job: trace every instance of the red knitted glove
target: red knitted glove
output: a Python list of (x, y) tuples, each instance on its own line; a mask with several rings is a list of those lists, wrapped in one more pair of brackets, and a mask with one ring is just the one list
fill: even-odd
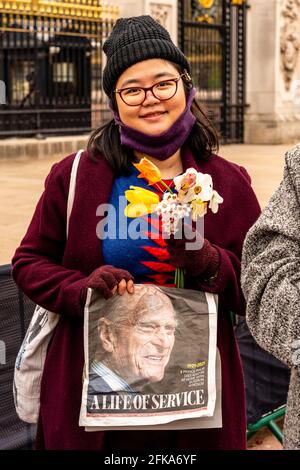
[(133, 280), (133, 276), (129, 272), (125, 270), (116, 268), (110, 265), (104, 265), (92, 272), (87, 279), (86, 285), (82, 294), (85, 300), (86, 296), (87, 288), (91, 288), (95, 289), (102, 294), (105, 299), (107, 299), (113, 296), (112, 290), (123, 280), (127, 281)]
[[(182, 236), (180, 239), (171, 234), (171, 239), (166, 239), (167, 245), (167, 249), (170, 255), (170, 263), (174, 266), (180, 268), (185, 269), (187, 273), (193, 276), (200, 276), (206, 279), (216, 275), (220, 263), (218, 250), (206, 239), (205, 239), (192, 227), (185, 224)], [(195, 243), (195, 239), (199, 245), (199, 243), (203, 242), (202, 248), (198, 249), (187, 249), (186, 244)]]

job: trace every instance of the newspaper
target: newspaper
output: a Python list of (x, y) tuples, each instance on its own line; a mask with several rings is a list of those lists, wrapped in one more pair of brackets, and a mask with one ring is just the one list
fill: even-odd
[(221, 370), (219, 354), (216, 346), (217, 324), (217, 295), (192, 290), (160, 287), (152, 285), (136, 285), (134, 294), (117, 295), (106, 301), (89, 288), (85, 309), (84, 332), (85, 366), (84, 371), (82, 400), (79, 425), (84, 426), (86, 431), (129, 429), (181, 429), (222, 427), (221, 398)]

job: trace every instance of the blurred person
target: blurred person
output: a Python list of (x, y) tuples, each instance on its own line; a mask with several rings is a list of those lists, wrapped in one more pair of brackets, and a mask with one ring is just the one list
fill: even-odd
[(299, 283), (300, 261), (300, 189), (299, 185), (300, 171), (300, 144), (287, 152), (285, 158), (285, 166), (283, 180), (259, 218), (246, 237), (243, 253), (242, 286), (247, 302), (247, 309), (246, 320), (250, 330), (259, 345), (289, 367), (291, 372), (287, 404), (287, 410), (284, 425), (284, 449), (300, 449), (300, 376), (299, 372), (300, 356), (300, 298)]
[[(28, 230), (13, 259), (13, 277), (25, 294), (38, 304), (61, 315), (48, 349), (41, 385), (41, 404), (37, 435), (37, 449), (75, 449), (132, 450), (155, 449), (159, 450), (246, 449), (246, 426), (244, 385), (241, 363), (229, 312), (244, 315), (244, 302), (240, 286), (240, 258), (244, 236), (259, 215), (259, 205), (251, 187), (250, 177), (245, 169), (216, 155), (218, 147), (218, 135), (196, 99), (188, 60), (172, 41), (168, 32), (150, 16), (118, 19), (103, 48), (108, 60), (103, 75), (103, 88), (110, 101), (113, 118), (91, 134), (87, 151), (82, 154), (78, 170), (74, 203), (69, 225), (69, 235), (66, 242), (66, 207), (71, 168), (75, 155), (70, 155), (55, 165), (46, 180), (45, 190), (39, 202)], [(78, 426), (82, 389), (82, 372), (84, 364), (83, 333), (83, 319), (87, 288), (93, 288), (106, 298), (126, 292), (132, 295), (134, 291), (133, 278), (135, 282), (174, 287), (175, 267), (185, 269), (185, 287), (219, 294), (217, 343), (222, 362), (222, 428), (178, 431), (114, 431), (89, 433)], [(172, 187), (173, 179), (191, 167), (211, 175), (215, 187), (225, 200), (217, 214), (206, 214), (203, 246), (190, 252), (181, 240), (165, 240), (160, 232), (154, 239), (149, 230), (144, 230), (141, 237), (132, 237), (119, 232), (119, 224), (125, 233), (128, 227), (116, 218), (117, 230), (110, 238), (99, 235), (99, 207), (108, 203), (116, 210), (108, 210), (107, 222), (119, 214), (121, 197), (132, 185), (149, 189), (148, 182), (138, 176), (138, 170), (132, 165), (145, 156), (158, 167), (166, 184)], [(162, 197), (166, 187), (157, 183), (150, 188)], [(152, 220), (151, 230), (160, 230)]]

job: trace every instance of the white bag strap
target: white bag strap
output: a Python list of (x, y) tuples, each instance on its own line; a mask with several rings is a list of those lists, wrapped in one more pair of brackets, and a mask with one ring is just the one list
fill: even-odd
[(67, 209), (66, 228), (66, 236), (68, 239), (69, 227), (69, 222), (71, 213), (73, 206), (75, 196), (76, 180), (77, 172), (80, 159), (81, 156), (84, 150), (82, 149), (77, 152), (77, 153), (73, 161), (71, 173), (69, 189), (67, 205)]

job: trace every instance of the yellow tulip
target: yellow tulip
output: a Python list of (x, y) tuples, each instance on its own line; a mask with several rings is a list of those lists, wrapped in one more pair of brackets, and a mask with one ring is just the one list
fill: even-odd
[(129, 190), (125, 190), (125, 196), (128, 201), (132, 203), (142, 203), (148, 205), (152, 204), (156, 204), (159, 202), (159, 198), (158, 194), (154, 193), (154, 192), (144, 188), (131, 185)]
[(146, 158), (142, 158), (139, 163), (135, 164), (133, 164), (140, 172), (140, 173), (137, 178), (143, 178), (147, 180), (149, 184), (150, 185), (154, 184), (160, 181), (161, 181), (161, 174), (159, 169), (150, 161)]
[(134, 218), (154, 212), (157, 204), (159, 203), (159, 196), (153, 192), (143, 188), (134, 186), (130, 186), (130, 189), (125, 191), (125, 196), (129, 203), (126, 207), (124, 211), (125, 216), (132, 218)]

